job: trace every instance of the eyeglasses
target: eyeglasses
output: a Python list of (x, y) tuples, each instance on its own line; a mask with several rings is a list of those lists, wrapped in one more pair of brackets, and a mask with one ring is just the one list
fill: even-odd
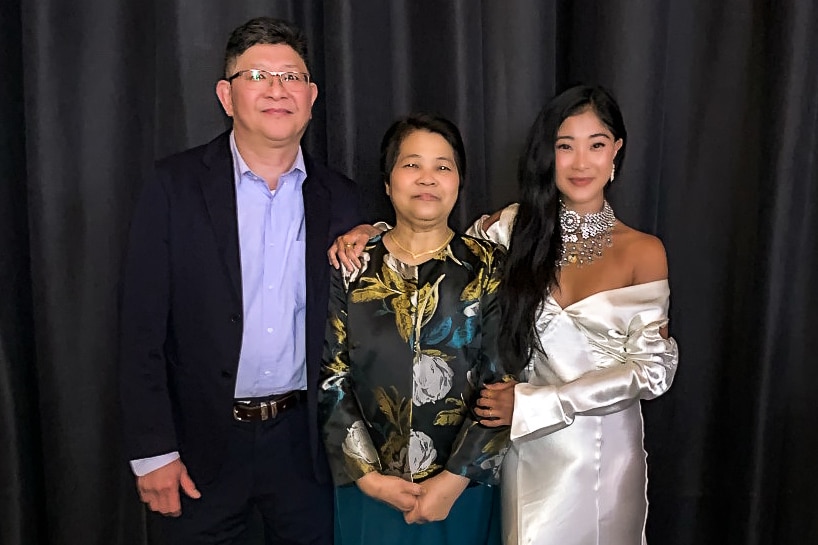
[(244, 81), (249, 85), (254, 86), (261, 87), (265, 85), (272, 86), (277, 78), (283, 87), (289, 91), (303, 91), (308, 85), (310, 80), (308, 73), (290, 72), (276, 72), (260, 69), (248, 69), (238, 71), (225, 80), (231, 82), (238, 78)]

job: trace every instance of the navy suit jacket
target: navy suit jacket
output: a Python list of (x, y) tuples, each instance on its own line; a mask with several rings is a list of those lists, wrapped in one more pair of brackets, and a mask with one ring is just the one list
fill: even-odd
[[(232, 408), (242, 336), (242, 293), (234, 173), (228, 131), (207, 144), (158, 161), (155, 178), (146, 183), (133, 215), (123, 274), (120, 315), (120, 386), (125, 452), (129, 459), (145, 458), (178, 450), (194, 481), (209, 482), (221, 465), (232, 420)], [(303, 185), (306, 234), (306, 358), (310, 423), (309, 433), (317, 479), (324, 482), (329, 476), (317, 422), (317, 388), (327, 313), (329, 274), (326, 250), (335, 238), (360, 222), (357, 187), (351, 180), (304, 156), (308, 175)]]

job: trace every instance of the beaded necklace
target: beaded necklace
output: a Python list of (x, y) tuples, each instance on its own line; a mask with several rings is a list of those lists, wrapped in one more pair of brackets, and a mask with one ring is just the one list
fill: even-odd
[(579, 267), (602, 258), (604, 249), (612, 246), (613, 242), (611, 236), (616, 220), (614, 213), (608, 202), (604, 201), (602, 211), (581, 215), (575, 211), (568, 209), (561, 200), (559, 217), (562, 241), (562, 252), (558, 263), (559, 267), (575, 264)]

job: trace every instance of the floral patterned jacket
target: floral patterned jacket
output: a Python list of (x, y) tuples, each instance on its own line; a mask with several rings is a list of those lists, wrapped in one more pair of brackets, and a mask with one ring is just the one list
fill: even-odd
[(420, 266), (408, 266), (388, 253), (380, 236), (370, 240), (361, 257), (365, 267), (351, 274), (336, 271), (332, 279), (319, 401), (323, 434), (335, 485), (349, 484), (372, 470), (417, 482), (445, 470), (479, 482), (495, 485), (509, 436), (508, 427), (488, 428), (478, 424), (471, 412), (482, 384), (504, 380), (505, 373), (498, 356), (499, 311), (496, 293), (505, 255), (502, 247), (464, 235), (456, 235), (447, 247)]

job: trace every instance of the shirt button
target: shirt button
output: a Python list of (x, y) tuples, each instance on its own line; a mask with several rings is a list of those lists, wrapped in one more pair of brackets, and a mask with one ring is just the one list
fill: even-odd
[(270, 333), (274, 332), (273, 331), (273, 328), (267, 328), (267, 332)]
[(268, 288), (268, 290), (272, 290), (273, 289), (273, 285), (269, 285)]

